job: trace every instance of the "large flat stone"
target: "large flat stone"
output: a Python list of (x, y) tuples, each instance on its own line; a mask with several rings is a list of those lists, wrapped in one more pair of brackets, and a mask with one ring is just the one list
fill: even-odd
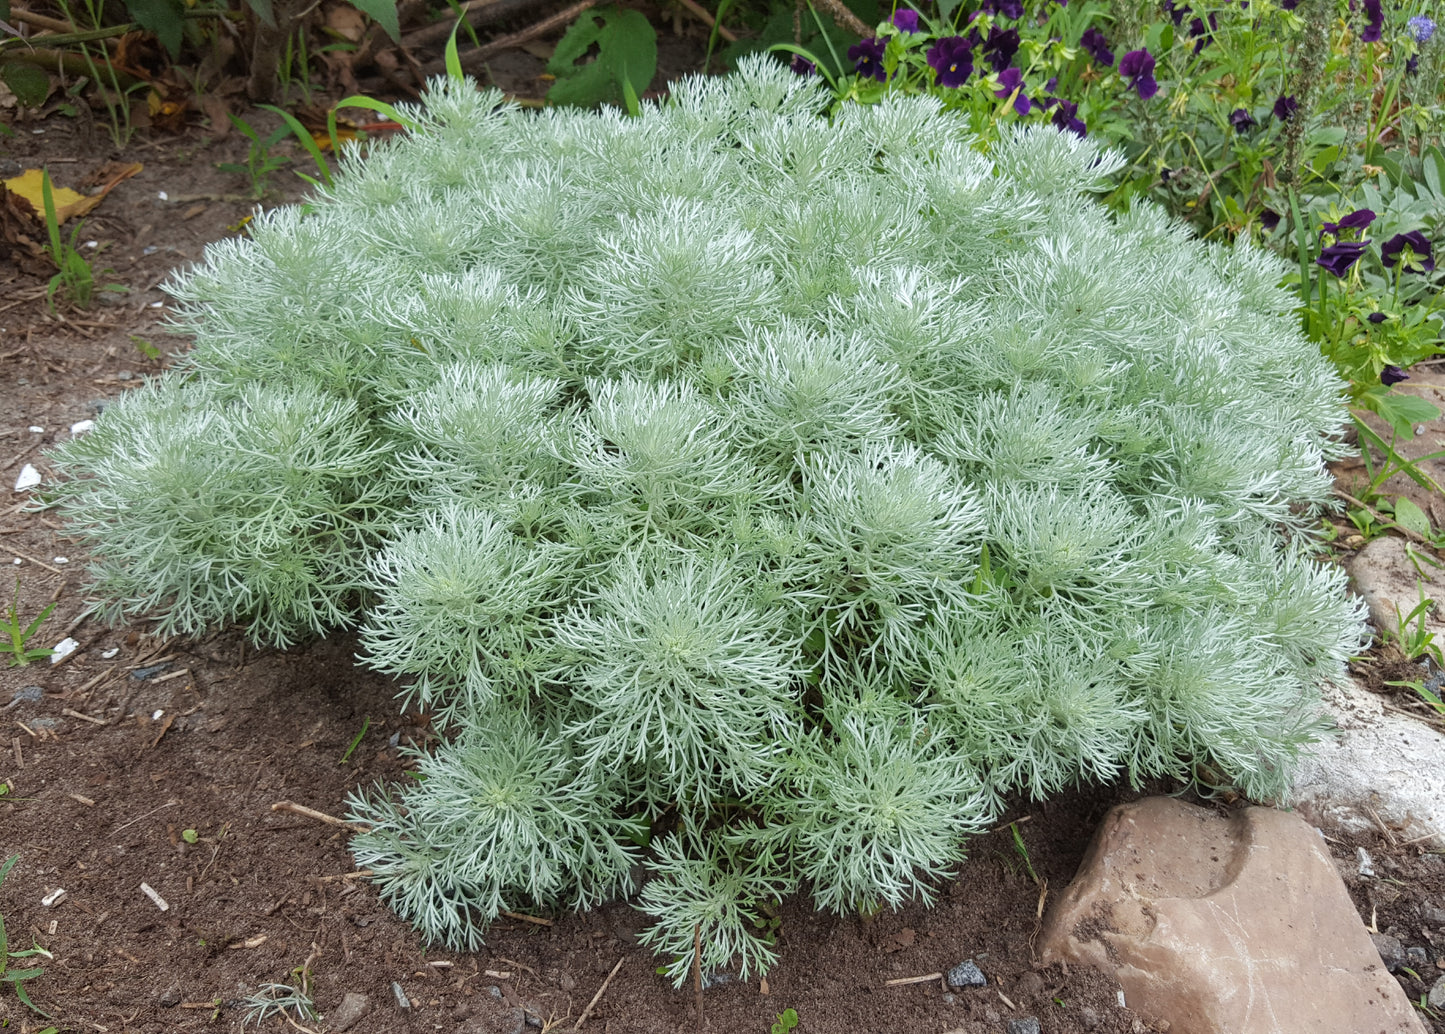
[(1146, 1019), (1167, 1021), (1172, 1034), (1425, 1034), (1400, 986), (1386, 971), (1316, 831), (1293, 814), (1253, 807), (1227, 816), (1167, 798), (1152, 798), (1113, 809), (1102, 823), (1076, 877), (1049, 912), (1038, 942), (1043, 961), (1093, 965), (1117, 978), (1129, 1006)]
[(1408, 553), (1406, 540), (1396, 535), (1383, 535), (1367, 543), (1348, 564), (1352, 585), (1368, 606), (1371, 619), (1377, 628), (1392, 634), (1399, 629), (1400, 621), (1419, 605), (1422, 595), (1436, 604), (1423, 612), (1425, 628), (1436, 636), (1437, 642), (1445, 642), (1445, 572), (1424, 561), (1412, 560)]

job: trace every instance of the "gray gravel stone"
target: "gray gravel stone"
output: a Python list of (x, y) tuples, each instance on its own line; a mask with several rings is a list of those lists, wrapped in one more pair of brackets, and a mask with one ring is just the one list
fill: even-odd
[(1010, 1019), (1007, 1025), (1007, 1034), (1041, 1034), (1041, 1028), (1040, 1021), (1033, 1017)]
[(410, 1000), (399, 982), (393, 981), (391, 986), (398, 1008), (408, 1012), (411, 1008)]
[(326, 1029), (331, 1032), (344, 1032), (353, 1026), (370, 1011), (370, 1001), (367, 995), (355, 992), (347, 992), (343, 997), (340, 1004), (326, 1016)]
[(1445, 1010), (1445, 975), (1441, 975), (1437, 980), (1429, 992), (1427, 999), (1427, 1003), (1430, 1008), (1437, 1010)]
[(158, 996), (157, 1003), (164, 1008), (171, 1008), (179, 1005), (182, 1000), (182, 993), (178, 984), (168, 988)]
[(1407, 947), (1405, 951), (1408, 966), (1418, 971), (1430, 965), (1430, 957), (1428, 952), (1425, 948), (1417, 946)]
[(16, 690), (9, 704), (5, 706), (4, 710), (8, 710), (22, 703), (34, 703), (43, 700), (44, 689), (37, 685), (29, 685)]
[(173, 666), (171, 662), (165, 662), (158, 664), (137, 669), (131, 672), (130, 679), (136, 681), (146, 681), (165, 671)]
[(985, 987), (988, 983), (986, 977), (973, 959), (968, 959), (952, 967), (946, 975), (946, 980), (949, 986), (955, 989)]
[(1083, 1030), (1094, 1030), (1100, 1025), (1101, 1019), (1098, 1011), (1091, 1007), (1085, 1006), (1080, 1009), (1079, 1014), (1080, 1024)]
[(712, 973), (703, 975), (701, 981), (703, 990), (707, 990), (734, 982), (735, 978), (733, 974), (723, 971), (719, 971)]
[(1388, 970), (1393, 973), (1406, 962), (1406, 955), (1403, 946), (1398, 938), (1385, 933), (1375, 933), (1370, 935), (1373, 942)]

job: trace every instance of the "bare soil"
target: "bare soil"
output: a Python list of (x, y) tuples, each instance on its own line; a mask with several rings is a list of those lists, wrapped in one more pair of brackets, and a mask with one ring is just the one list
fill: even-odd
[[(286, 800), (336, 816), (355, 787), (400, 778), (403, 746), (425, 746), (433, 735), (424, 716), (400, 713), (394, 683), (354, 666), (355, 644), (342, 635), (282, 653), (248, 650), (234, 631), (196, 642), (156, 642), (140, 627), (109, 629), (85, 618), (85, 557), (52, 514), (30, 508), (28, 495), (8, 491), (26, 462), (49, 476), (44, 452), (110, 399), (163, 368), (139, 349), (137, 339), (171, 351), (185, 344), (165, 335), (163, 281), (171, 267), (199, 259), (205, 243), (229, 234), (252, 207), (245, 178), (216, 171), (216, 162), (245, 160), (245, 140), (192, 127), (179, 136), (139, 137), (125, 153), (112, 153), (74, 123), (57, 115), (0, 139), (0, 179), (44, 162), (61, 185), (76, 185), (113, 159), (144, 162), (144, 171), (116, 187), (84, 225), (101, 280), (124, 286), (85, 311), (46, 308), (45, 280), (0, 254), (0, 565), (26, 619), (55, 604), (35, 643), (50, 647), (68, 634), (81, 644), (65, 661), (0, 669), (0, 857), (20, 856), (0, 890), (0, 905), (13, 950), (39, 944), (54, 956), (27, 988), (53, 1022), (33, 1014), (0, 984), (0, 1023), (23, 1034), (45, 1028), (123, 1034), (242, 1028), (244, 999), (267, 983), (296, 984), (304, 966), (319, 1010), (332, 1013), (349, 991), (370, 1000), (353, 1032), (504, 1032), (526, 1020), (541, 1029), (570, 1029), (620, 961), (582, 1029), (629, 1034), (695, 1030), (692, 990), (677, 991), (654, 971), (658, 961), (635, 943), (643, 918), (622, 902), (586, 914), (504, 919), (475, 956), (431, 950), (381, 903), (346, 851), (346, 830), (273, 806)], [(722, 981), (704, 993), (706, 1030), (765, 1033), (783, 1009), (797, 1010), (801, 1034), (869, 1034), (896, 1031), (1002, 1033), (1009, 1018), (1036, 1016), (1047, 1034), (1129, 1034), (1146, 1029), (1118, 1001), (1118, 986), (1092, 971), (1038, 968), (1032, 946), (1045, 887), (1059, 890), (1072, 878), (1097, 822), (1111, 805), (1139, 795), (1113, 786), (1010, 807), (1038, 883), (1030, 877), (1008, 827), (973, 840), (970, 860), (932, 909), (916, 906), (866, 922), (816, 913), (802, 899), (784, 903), (777, 931), (782, 962), (761, 982)], [(1428, 951), (1429, 966), (1401, 982), (1417, 1000), (1445, 950), (1445, 931), (1430, 919), (1445, 903), (1445, 860), (1384, 829), (1377, 838), (1332, 840), (1364, 920)], [(988, 977), (989, 987), (953, 992), (939, 978), (891, 985), (899, 978), (938, 974), (971, 957)], [(1353, 876), (1357, 846), (1365, 846), (1390, 878), (1368, 882)], [(266, 203), (284, 200), (294, 177), (282, 170)], [(326, 1029), (272, 1017), (264, 1029)], [(247, 121), (269, 129), (266, 113), (246, 112)]]

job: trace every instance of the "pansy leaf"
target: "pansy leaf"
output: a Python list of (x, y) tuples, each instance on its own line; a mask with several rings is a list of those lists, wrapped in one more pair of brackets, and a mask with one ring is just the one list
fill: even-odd
[[(639, 12), (608, 7), (586, 12), (568, 29), (546, 69), (558, 79), (548, 93), (548, 100), (555, 104), (586, 106), (603, 103), (621, 106), (625, 103), (624, 78), (638, 95), (646, 89), (656, 71), (657, 55), (656, 35), (646, 17)], [(595, 59), (587, 64), (577, 64), (595, 44), (599, 51)]]
[(371, 18), (379, 24), (392, 40), (399, 41), (400, 37), (399, 19), (395, 0), (351, 0), (354, 7)]
[(34, 65), (18, 61), (0, 62), (0, 79), (10, 90), (21, 105), (27, 107), (38, 107), (44, 103), (50, 91), (50, 77), (45, 71)]
[(1406, 497), (1400, 496), (1396, 503), (1394, 516), (1397, 523), (1408, 530), (1414, 532), (1422, 537), (1427, 538), (1431, 535), (1430, 521), (1426, 515), (1416, 504)]

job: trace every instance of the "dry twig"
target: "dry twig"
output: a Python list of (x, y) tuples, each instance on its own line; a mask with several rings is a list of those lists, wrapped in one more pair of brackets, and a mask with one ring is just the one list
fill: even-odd
[(625, 956), (618, 960), (601, 985), (575, 1024), (573, 1030), (580, 1030), (583, 1025), (603, 995), (613, 978), (620, 969), (625, 960)]

